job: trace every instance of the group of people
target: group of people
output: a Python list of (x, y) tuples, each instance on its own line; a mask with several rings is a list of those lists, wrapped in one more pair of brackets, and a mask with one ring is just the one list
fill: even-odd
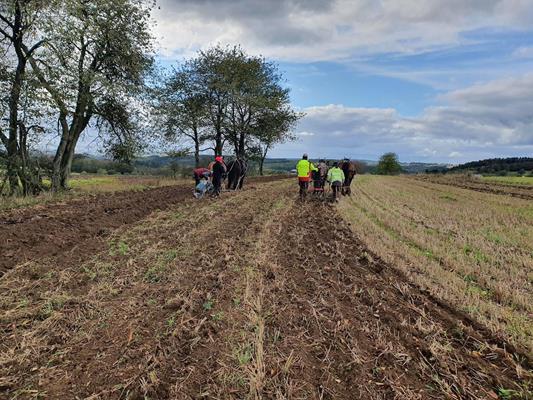
[[(299, 191), (300, 199), (304, 200), (309, 190), (309, 183), (313, 181), (313, 189), (315, 193), (323, 194), (325, 189), (326, 183), (330, 184), (332, 191), (333, 200), (337, 202), (342, 189), (346, 184), (350, 185), (352, 176), (348, 177), (351, 171), (344, 171), (335, 160), (330, 167), (324, 159), (320, 159), (316, 167), (308, 158), (308, 154), (303, 154), (302, 159), (297, 163), (296, 167), (300, 189)], [(342, 167), (350, 165), (349, 160), (345, 159), (342, 163)]]
[[(327, 183), (331, 185), (333, 200), (338, 201), (340, 192), (349, 194), (349, 188), (355, 172), (354, 164), (345, 158), (340, 164), (335, 161), (331, 166), (322, 158), (316, 166), (308, 159), (308, 155), (304, 154), (301, 160), (297, 163), (296, 167), (300, 189), (299, 192), (300, 199), (304, 200), (309, 190), (309, 183), (313, 181), (313, 192), (323, 194)], [(223, 181), (228, 172), (228, 168), (222, 156), (216, 156), (214, 161), (210, 163), (207, 168), (200, 167), (193, 170), (193, 177), (195, 181), (195, 188), (194, 197), (201, 198), (208, 194), (217, 198), (220, 194)], [(230, 163), (231, 169), (236, 169), (234, 164)]]
[(227, 172), (227, 168), (222, 156), (217, 156), (213, 162), (211, 162), (207, 168), (200, 167), (193, 170), (193, 177), (195, 181), (195, 189), (194, 196), (197, 198), (201, 198), (209, 193), (214, 197), (216, 197), (220, 195), (223, 179), (224, 181), (224, 176)]

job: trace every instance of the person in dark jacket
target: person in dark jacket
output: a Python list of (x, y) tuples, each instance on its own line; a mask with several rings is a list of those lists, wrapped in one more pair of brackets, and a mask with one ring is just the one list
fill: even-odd
[(223, 180), (227, 170), (222, 156), (215, 157), (215, 162), (212, 169), (212, 183), (214, 187), (213, 196), (216, 197), (220, 195), (221, 187)]

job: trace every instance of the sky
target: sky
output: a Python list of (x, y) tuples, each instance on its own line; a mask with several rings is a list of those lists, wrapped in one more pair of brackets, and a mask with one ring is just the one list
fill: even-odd
[(194, 55), (197, 51), (217, 44), (240, 45), (250, 54), (260, 54), (277, 63), (291, 91), (291, 100), (294, 107), (305, 114), (295, 130), (297, 141), (275, 147), (270, 157), (299, 157), (305, 151), (312, 157), (376, 159), (385, 152), (395, 151), (402, 161), (457, 163), (491, 157), (533, 156), (533, 0), (160, 0), (153, 16), (155, 21), (154, 34), (158, 43), (158, 60), (163, 66), (176, 63)]

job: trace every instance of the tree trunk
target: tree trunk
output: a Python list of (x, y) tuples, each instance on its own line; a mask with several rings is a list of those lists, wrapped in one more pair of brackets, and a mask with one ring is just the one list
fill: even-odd
[[(70, 175), (73, 158), (75, 154), (75, 149), (80, 136), (86, 126), (86, 122), (80, 122), (79, 119), (75, 116), (69, 129), (65, 118), (62, 123), (63, 134), (54, 159), (53, 168), (53, 177), (52, 181), (54, 191), (60, 191), (68, 189)], [(91, 117), (84, 117), (87, 120)]]
[(266, 160), (262, 157), (261, 156), (259, 168), (259, 172), (260, 176), (263, 176), (264, 175), (263, 170), (264, 160)]
[(196, 140), (195, 143), (195, 166), (197, 169), (200, 165), (200, 145), (198, 140)]
[(71, 137), (68, 142), (65, 148), (65, 151), (61, 160), (59, 174), (60, 190), (67, 190), (69, 187), (69, 182), (73, 158), (75, 154), (76, 145), (79, 137), (79, 133)]
[(220, 127), (217, 127), (217, 129), (215, 137), (215, 156), (221, 156), (222, 154), (223, 148), (223, 144), (222, 131)]
[(216, 116), (215, 133), (215, 146), (214, 153), (215, 151), (215, 156), (220, 156), (222, 155), (223, 147), (223, 142), (222, 121), (222, 111), (220, 105), (218, 108), (218, 112)]
[(197, 127), (195, 123), (193, 127), (194, 143), (195, 148), (194, 150), (195, 164), (195, 168), (198, 168), (200, 165), (200, 139)]
[(60, 122), (62, 129), (62, 137), (55, 156), (54, 163), (54, 174), (53, 183), (55, 191), (64, 190), (68, 189), (72, 163), (78, 139), (87, 126), (92, 116), (92, 104), (90, 101), (90, 94), (89, 89), (84, 83), (80, 74), (78, 90), (78, 95), (76, 107), (70, 126), (68, 126), (65, 112), (60, 112)]
[(245, 158), (245, 140), (246, 134), (243, 132), (241, 132), (239, 136), (238, 149), (237, 153), (237, 157), (243, 159)]
[(59, 119), (59, 123), (61, 126), (62, 133), (61, 137), (53, 162), (52, 185), (52, 190), (56, 192), (61, 190), (62, 186), (61, 181), (61, 170), (62, 160), (64, 156), (66, 147), (69, 139), (69, 129), (67, 121), (67, 117), (64, 113), (60, 113)]
[(19, 163), (18, 145), (17, 141), (18, 135), (18, 109), (22, 84), (24, 77), (26, 65), (27, 61), (22, 49), (23, 32), (22, 31), (22, 18), (19, 1), (15, 1), (15, 16), (13, 24), (13, 44), (18, 60), (14, 78), (9, 97), (9, 133), (7, 151), (7, 172), (10, 188), (10, 195), (14, 195), (18, 191), (19, 185), (18, 173)]
[(270, 145), (265, 145), (264, 149), (261, 153), (259, 169), (260, 176), (263, 176), (264, 167), (264, 163), (269, 150)]

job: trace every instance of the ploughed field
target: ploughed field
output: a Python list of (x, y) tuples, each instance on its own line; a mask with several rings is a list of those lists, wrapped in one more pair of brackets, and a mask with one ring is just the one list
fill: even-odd
[(0, 398), (185, 399), (489, 399), (531, 398), (531, 256), (531, 217), (531, 201), (504, 195), (483, 193), (405, 178), (362, 177), (355, 178), (353, 195), (336, 206), (311, 199), (303, 204), (297, 201), (297, 186), (293, 179), (254, 181), (243, 191), (223, 194), (219, 199), (192, 200), (190, 186), (174, 186), (104, 195), (0, 213), (2, 265), (0, 283)]

